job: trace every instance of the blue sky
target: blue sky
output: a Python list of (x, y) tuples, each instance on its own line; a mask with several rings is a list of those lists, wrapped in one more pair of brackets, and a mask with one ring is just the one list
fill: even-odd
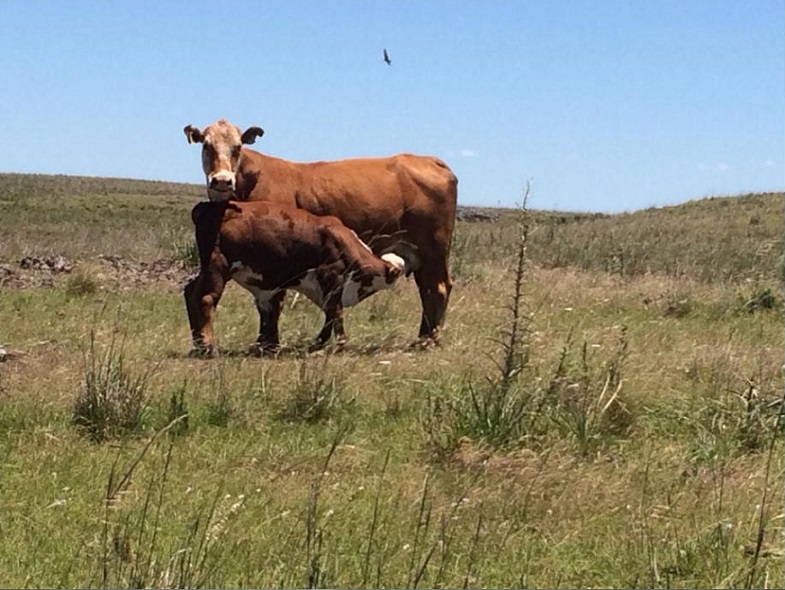
[[(0, 171), (105, 176), (203, 183), (198, 146), (188, 145), (181, 129), (188, 123), (203, 127), (223, 116), (243, 128), (258, 124), (267, 132), (253, 147), (271, 155), (302, 161), (414, 152), (445, 158), (458, 177), (460, 204), (515, 206), (527, 179), (533, 179), (532, 208), (611, 212), (671, 204), (697, 198), (785, 188), (785, 3), (781, 0), (683, 0), (307, 1), (0, 0)], [(382, 48), (389, 50), (392, 67), (382, 62)]]

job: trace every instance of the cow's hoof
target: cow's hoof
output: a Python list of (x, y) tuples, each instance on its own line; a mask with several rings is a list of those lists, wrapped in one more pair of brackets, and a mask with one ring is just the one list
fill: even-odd
[(319, 340), (316, 340), (309, 345), (307, 350), (309, 354), (310, 353), (318, 352), (324, 349), (327, 343)]
[(341, 354), (346, 350), (347, 340), (343, 339), (344, 340), (339, 340), (334, 342), (328, 349), (330, 354)]
[(347, 343), (347, 339), (341, 339), (333, 341), (331, 345), (329, 339), (328, 341), (324, 341), (317, 339), (308, 346), (308, 353), (313, 353), (323, 351), (331, 353), (338, 353), (344, 350), (344, 348)]

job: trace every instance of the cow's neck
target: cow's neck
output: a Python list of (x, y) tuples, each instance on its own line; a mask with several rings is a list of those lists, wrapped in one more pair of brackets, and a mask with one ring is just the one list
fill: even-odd
[(243, 158), (237, 171), (236, 175), (235, 198), (242, 201), (247, 201), (256, 184), (256, 175), (248, 172), (243, 164), (246, 158)]
[(303, 166), (307, 166), (263, 154), (246, 148), (243, 152), (243, 156), (236, 174), (236, 199), (244, 201), (249, 200), (271, 200), (296, 207), (296, 196), (300, 182), (300, 172)]
[(236, 175), (236, 199), (244, 201), (248, 200), (256, 188), (262, 172), (265, 156), (255, 151), (244, 147), (243, 154)]

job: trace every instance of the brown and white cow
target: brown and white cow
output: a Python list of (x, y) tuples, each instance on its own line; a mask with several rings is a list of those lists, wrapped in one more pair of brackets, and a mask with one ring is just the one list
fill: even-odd
[[(419, 291), (422, 307), (419, 337), (427, 343), (437, 342), (452, 287), (448, 263), (457, 205), (457, 178), (444, 162), (434, 157), (401, 154), (389, 157), (306, 163), (297, 163), (265, 155), (242, 146), (253, 142), (264, 133), (260, 127), (250, 127), (243, 132), (233, 124), (221, 119), (202, 130), (189, 125), (184, 128), (188, 141), (202, 143), (202, 162), (207, 184), (208, 197), (212, 200), (271, 201), (306, 210), (317, 215), (333, 215), (354, 231), (379, 255), (392, 252), (406, 259), (408, 269), (413, 271)], [(276, 350), (279, 341), (278, 322), (284, 291), (271, 298), (268, 308), (260, 309), (260, 327), (258, 343), (262, 350)]]
[(343, 324), (343, 308), (354, 305), (378, 290), (391, 287), (406, 269), (404, 260), (391, 252), (378, 259), (355, 233), (333, 216), (317, 216), (303, 210), (267, 202), (223, 202), (200, 202), (192, 211), (200, 262), (199, 275), (185, 286), (184, 293), (194, 347), (198, 353), (210, 356), (215, 354), (215, 338), (212, 324), (214, 313), (227, 282), (233, 280), (252, 293), (259, 310), (267, 310), (279, 292), (290, 289), (300, 292), (319, 306), (325, 313), (325, 322), (315, 342), (315, 347), (322, 347), (333, 333), (340, 345), (346, 340)]

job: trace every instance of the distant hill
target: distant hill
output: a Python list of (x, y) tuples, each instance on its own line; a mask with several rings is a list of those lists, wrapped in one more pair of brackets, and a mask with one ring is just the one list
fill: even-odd
[(600, 270), (629, 276), (651, 273), (679, 276), (686, 275), (701, 281), (775, 281), (781, 284), (783, 279), (783, 235), (785, 231), (785, 193), (764, 193), (727, 197), (714, 197), (692, 201), (683, 204), (599, 217), (578, 218), (559, 224), (547, 223), (533, 239), (533, 257), (544, 266), (574, 266), (584, 269)]
[[(531, 230), (529, 253), (535, 263), (547, 267), (570, 267), (629, 276), (652, 273), (676, 276), (687, 275), (703, 281), (783, 281), (783, 235), (785, 231), (785, 193), (765, 193), (725, 197), (712, 197), (677, 205), (616, 214), (545, 211), (529, 211)], [(126, 179), (50, 175), (0, 174), (0, 262), (32, 254), (62, 255), (76, 259), (106, 254), (121, 255), (139, 259), (167, 256), (191, 239), (190, 207), (206, 195), (203, 185)], [(460, 207), (452, 258), (463, 257), (459, 263), (503, 258), (513, 253), (521, 212), (512, 208)]]
[(146, 195), (185, 195), (199, 198), (205, 195), (204, 185), (118, 178), (33, 174), (0, 173), (0, 198), (5, 199), (11, 196), (25, 194), (69, 195), (74, 196), (97, 195), (129, 195), (133, 194)]

